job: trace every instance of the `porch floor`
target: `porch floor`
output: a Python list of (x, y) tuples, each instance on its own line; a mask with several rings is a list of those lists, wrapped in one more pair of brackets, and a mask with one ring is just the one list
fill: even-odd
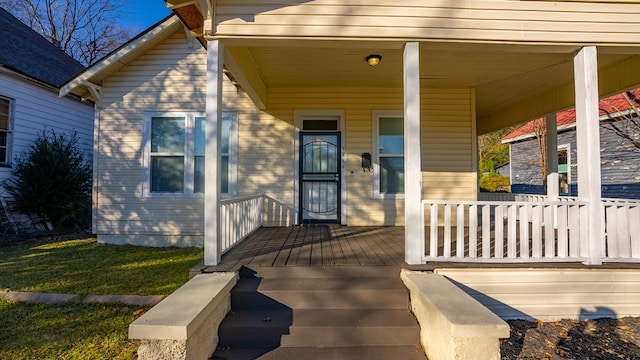
[(306, 267), (329, 266), (387, 266), (400, 267), (415, 270), (433, 270), (439, 268), (522, 268), (593, 268), (597, 269), (614, 268), (640, 269), (640, 263), (621, 262), (592, 266), (585, 265), (579, 262), (555, 262), (507, 263), (493, 262), (489, 263), (467, 262), (429, 262), (423, 265), (408, 265), (404, 260), (404, 227), (360, 227), (333, 225), (305, 225), (286, 227), (264, 227), (257, 230), (246, 239), (223, 255), (221, 263), (216, 266), (199, 266), (192, 269), (192, 273), (224, 271), (238, 271), (242, 266), (253, 267)]
[(241, 266), (271, 267), (338, 266), (389, 266), (404, 267), (408, 266), (404, 260), (404, 227), (356, 227), (325, 224), (284, 227), (264, 227), (257, 230), (246, 239), (223, 255), (221, 263), (217, 266), (207, 267), (201, 271), (237, 271)]

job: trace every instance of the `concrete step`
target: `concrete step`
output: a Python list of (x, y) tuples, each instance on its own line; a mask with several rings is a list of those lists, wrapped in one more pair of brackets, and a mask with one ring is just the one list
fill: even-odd
[(254, 291), (232, 290), (231, 296), (232, 308), (237, 311), (244, 310), (267, 309), (366, 309), (409, 309), (409, 300), (406, 290), (345, 290), (337, 291), (315, 290), (274, 290)]
[(330, 291), (357, 290), (406, 290), (406, 287), (398, 279), (392, 278), (366, 278), (366, 280), (353, 278), (244, 278), (239, 280), (234, 290), (241, 291), (272, 291), (276, 290), (285, 291), (302, 291), (307, 290)]
[(212, 360), (243, 360), (250, 359), (273, 360), (316, 360), (321, 359), (344, 360), (360, 359), (375, 360), (404, 359), (402, 360), (425, 360), (426, 358), (422, 349), (418, 346), (362, 346), (360, 347), (299, 347), (293, 348), (281, 347), (273, 349), (269, 348), (240, 349), (230, 348), (220, 349), (213, 355)]
[(240, 278), (267, 278), (271, 279), (282, 278), (286, 279), (295, 278), (313, 279), (324, 278), (355, 278), (359, 279), (368, 278), (379, 278), (383, 277), (390, 278), (399, 279), (401, 267), (391, 266), (336, 266), (284, 267), (249, 267), (243, 266), (239, 271)]
[(419, 342), (419, 328), (413, 316), (406, 310), (303, 310), (270, 312), (266, 311), (255, 311), (233, 312), (228, 315), (220, 326), (220, 343), (234, 348), (271, 347), (281, 346), (296, 347), (314, 346), (321, 347), (342, 346), (411, 345)]
[(409, 309), (409, 295), (399, 276), (400, 269), (396, 267), (336, 267), (288, 267), (242, 268), (239, 281), (231, 292), (232, 309), (219, 327), (219, 347), (213, 359), (351, 359), (355, 358), (378, 359), (425, 359), (419, 340), (420, 329)]

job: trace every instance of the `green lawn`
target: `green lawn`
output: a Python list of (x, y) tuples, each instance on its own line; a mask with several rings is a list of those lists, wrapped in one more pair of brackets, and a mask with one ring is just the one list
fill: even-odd
[[(0, 247), (0, 290), (49, 292), (85, 295), (94, 294), (168, 295), (187, 281), (189, 269), (202, 261), (203, 250), (194, 248), (145, 248), (129, 246), (113, 246), (97, 244), (94, 238), (46, 243), (30, 243)], [(72, 303), (58, 305), (13, 303), (0, 299), (0, 359), (135, 359), (139, 341), (127, 339), (128, 325), (150, 308), (118, 304), (92, 304)]]
[(94, 238), (71, 240), (42, 244), (31, 244), (0, 247), (0, 290), (25, 291), (87, 295), (123, 294), (132, 295), (168, 295), (187, 281), (189, 269), (202, 261), (204, 250), (196, 248), (147, 248), (124, 245), (122, 246), (98, 244)]

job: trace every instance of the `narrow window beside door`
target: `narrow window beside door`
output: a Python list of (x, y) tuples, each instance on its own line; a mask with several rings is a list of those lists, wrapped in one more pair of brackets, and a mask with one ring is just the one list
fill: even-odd
[(374, 198), (402, 198), (404, 195), (404, 121), (401, 111), (376, 111), (373, 115), (373, 160), (374, 164), (373, 185), (373, 192)]

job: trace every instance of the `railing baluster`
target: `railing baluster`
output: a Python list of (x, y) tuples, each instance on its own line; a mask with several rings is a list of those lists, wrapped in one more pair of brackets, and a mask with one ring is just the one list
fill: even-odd
[(463, 258), (464, 256), (464, 248), (465, 242), (464, 244), (465, 218), (465, 204), (457, 204), (457, 224), (456, 228), (457, 232), (456, 241), (456, 257)]
[(473, 204), (469, 206), (469, 243), (468, 256), (471, 258), (477, 258), (477, 247), (478, 217), (477, 204)]
[(504, 209), (503, 205), (497, 205), (495, 208), (495, 221), (494, 219), (495, 245), (494, 256), (497, 258), (504, 258)]
[(520, 258), (527, 259), (529, 258), (529, 211), (530, 205), (523, 205), (520, 209), (520, 215), (519, 219), (520, 223)]
[(490, 258), (491, 254), (490, 255), (491, 241), (491, 222), (490, 213), (491, 207), (487, 204), (482, 205), (482, 237), (481, 241), (482, 245), (482, 258)]
[(640, 205), (633, 205), (630, 209), (629, 214), (630, 236), (630, 258), (636, 259), (640, 259)]
[(554, 214), (556, 213), (555, 208), (556, 205), (547, 205), (543, 206), (544, 210), (544, 243), (545, 241), (544, 250), (544, 256), (547, 258), (553, 258), (556, 256), (555, 245), (556, 240), (554, 232), (555, 228)]
[(451, 204), (447, 203), (444, 207), (444, 233), (443, 256), (447, 258), (451, 257)]
[(517, 205), (508, 205), (508, 219), (507, 217), (508, 224), (508, 235), (507, 254), (508, 258), (513, 259), (517, 258)]
[(543, 205), (535, 205), (532, 209), (533, 213), (532, 214), (532, 257), (538, 259), (542, 257), (542, 217)]
[(438, 239), (438, 204), (431, 204), (430, 223), (430, 256), (437, 257)]
[(562, 205), (558, 205), (556, 210), (557, 222), (557, 236), (558, 258), (566, 258), (569, 256), (568, 247), (567, 221), (567, 210), (568, 206), (563, 203)]

